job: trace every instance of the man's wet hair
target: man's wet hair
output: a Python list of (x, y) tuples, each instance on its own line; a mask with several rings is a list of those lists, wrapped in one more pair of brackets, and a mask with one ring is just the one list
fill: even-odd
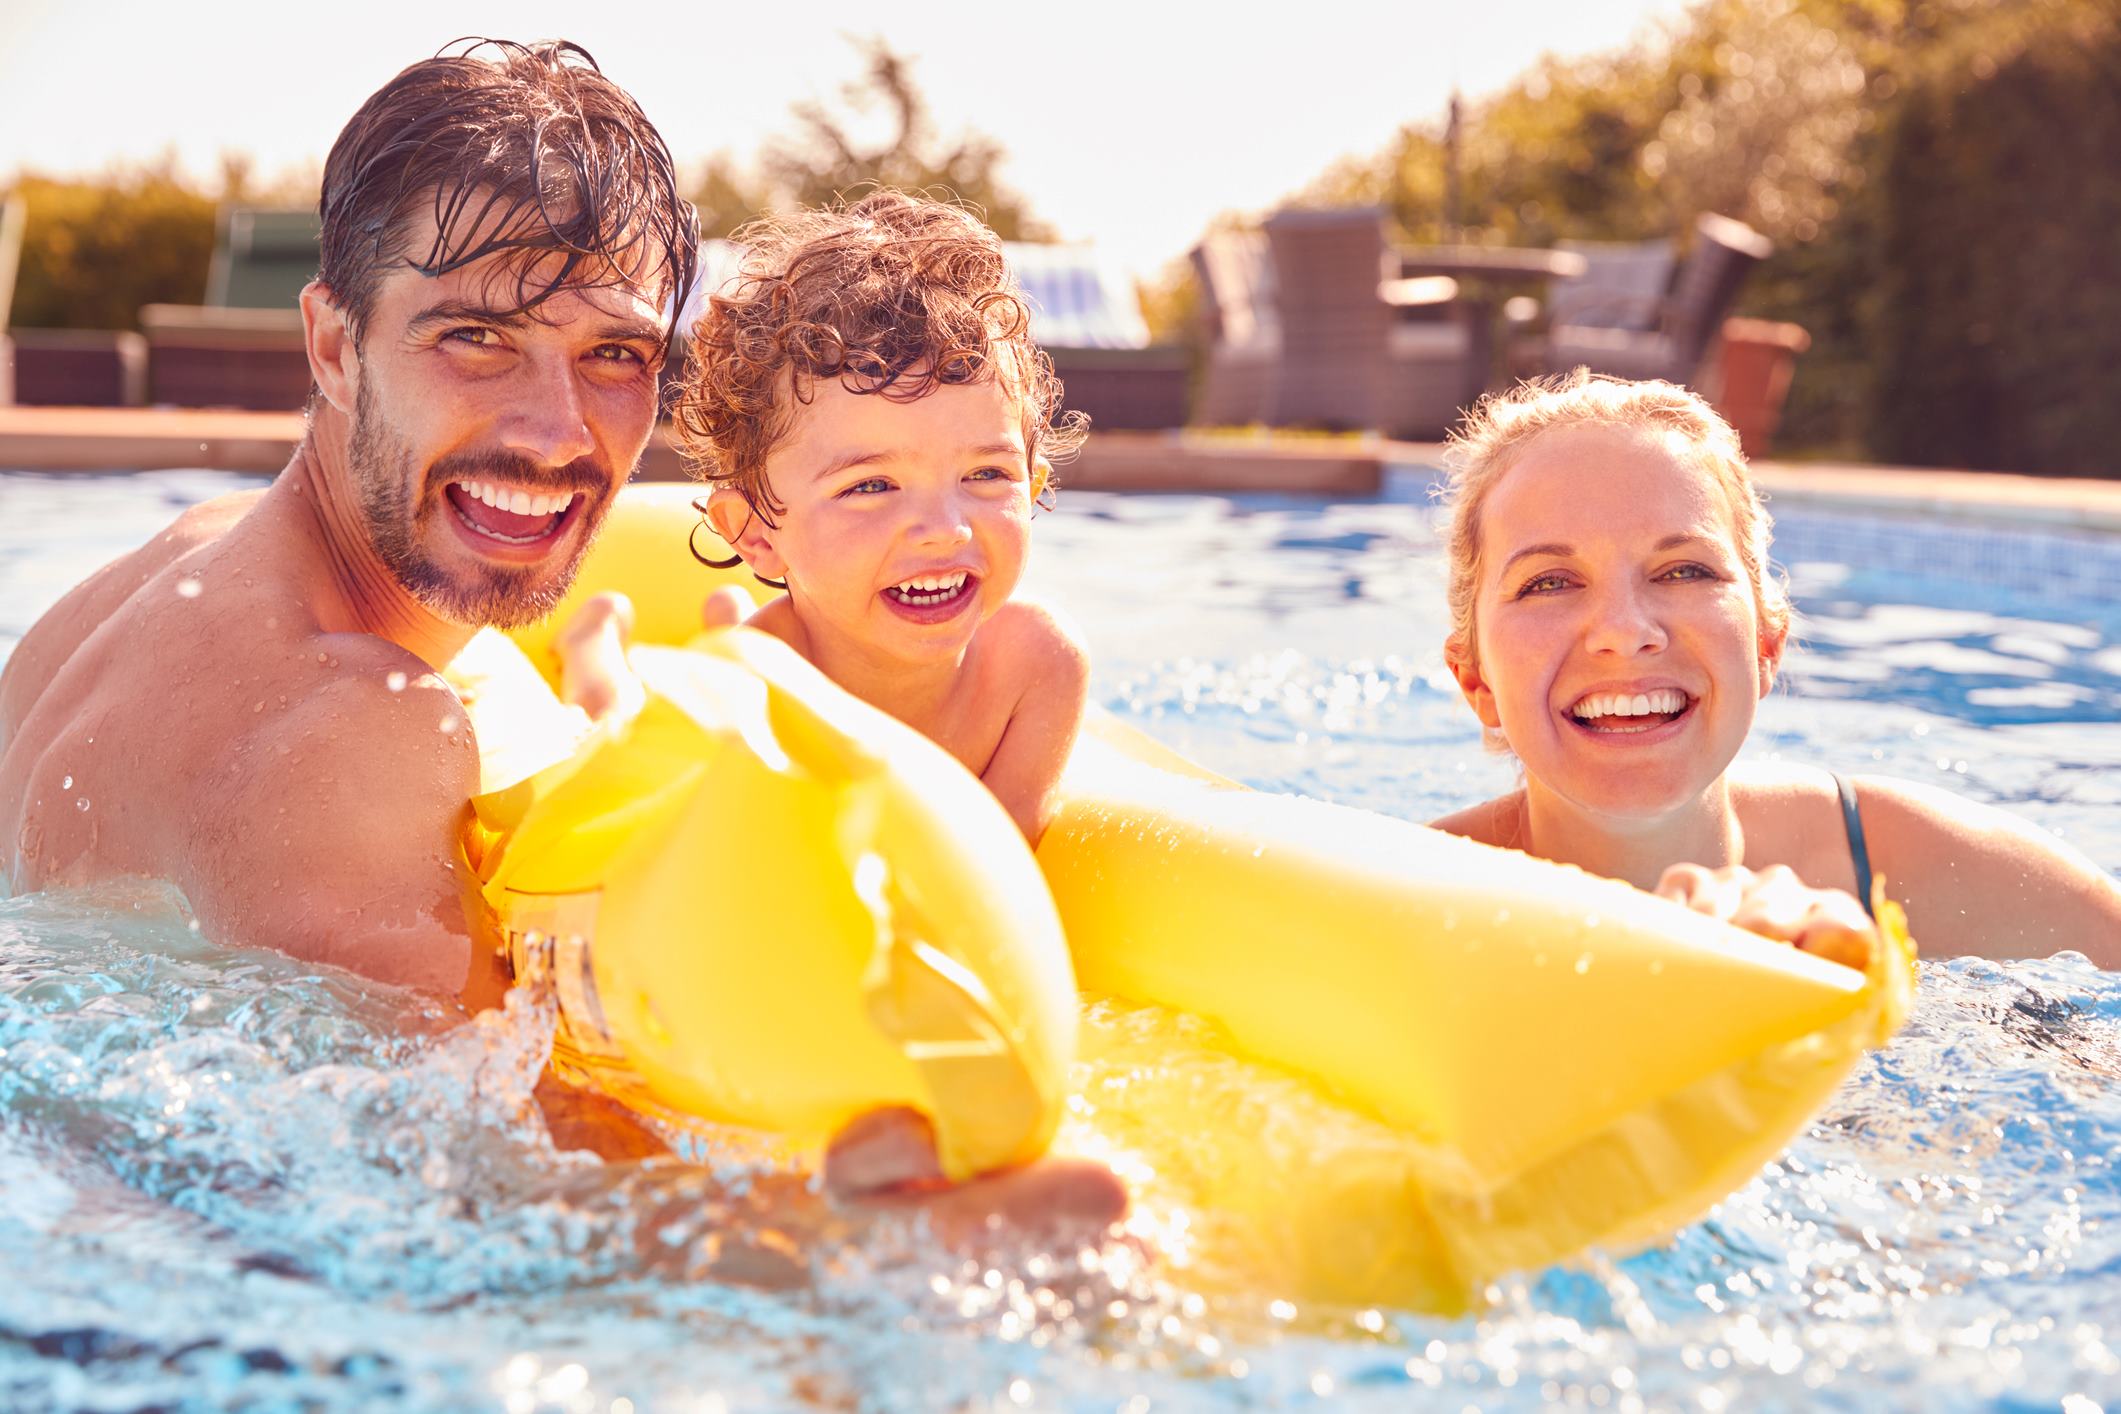
[(769, 524), (782, 509), (766, 479), (766, 457), (792, 428), (798, 406), (810, 403), (818, 380), (835, 380), (852, 392), (912, 402), (939, 387), (997, 377), (1023, 409), (1027, 453), (1049, 467), (1080, 447), (1088, 427), (1083, 413), (1061, 411), (1062, 385), (1029, 333), (1030, 313), (994, 233), (972, 212), (955, 204), (883, 188), (848, 204), (771, 214), (746, 225), (733, 238), (747, 248), (737, 274), (711, 295), (691, 337), (690, 370), (670, 411), (681, 448), (709, 482), (734, 487)]
[[(681, 196), (671, 152), (636, 102), (601, 72), (591, 54), (575, 44), (466, 38), (401, 72), (367, 100), (342, 130), (326, 163), (321, 191), (321, 278), (359, 340), (372, 313), (380, 280), (394, 267), (436, 277), (497, 255), (497, 314), (531, 314), (559, 291), (631, 286), (659, 294), (673, 311), (682, 307), (698, 262), (698, 220), (693, 206)], [(422, 211), (432, 216), (436, 234), (424, 244), (412, 235)]]

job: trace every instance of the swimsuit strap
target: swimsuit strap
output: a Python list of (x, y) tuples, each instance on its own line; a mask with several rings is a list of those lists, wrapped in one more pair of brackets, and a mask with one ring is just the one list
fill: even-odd
[(1875, 915), (1872, 905), (1873, 875), (1855, 790), (1851, 781), (1838, 773), (1830, 773), (1837, 788), (1857, 884), (1857, 896), (1868, 914)]

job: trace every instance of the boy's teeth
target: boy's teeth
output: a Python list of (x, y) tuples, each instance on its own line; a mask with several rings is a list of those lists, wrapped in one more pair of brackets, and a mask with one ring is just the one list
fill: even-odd
[(916, 576), (893, 587), (903, 593), (928, 593), (953, 591), (961, 585), (966, 577), (965, 572), (959, 571), (946, 575)]
[(1675, 689), (1659, 689), (1646, 693), (1629, 694), (1609, 693), (1596, 694), (1582, 699), (1572, 710), (1571, 715), (1586, 720), (1610, 716), (1640, 716), (1675, 713), (1683, 710), (1687, 703), (1686, 694)]

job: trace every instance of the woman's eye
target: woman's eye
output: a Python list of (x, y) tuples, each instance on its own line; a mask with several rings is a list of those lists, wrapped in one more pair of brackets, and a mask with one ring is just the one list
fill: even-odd
[(1551, 593), (1569, 587), (1570, 583), (1567, 577), (1560, 574), (1543, 574), (1526, 581), (1520, 588), (1516, 597), (1521, 598), (1529, 595)]
[(1720, 580), (1721, 576), (1714, 571), (1703, 565), (1692, 563), (1685, 563), (1671, 567), (1659, 577), (1666, 580), (1682, 582), (1704, 580)]

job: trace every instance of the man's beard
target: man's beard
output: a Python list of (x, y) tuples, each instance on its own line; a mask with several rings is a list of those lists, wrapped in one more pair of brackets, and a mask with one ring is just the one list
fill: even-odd
[[(347, 452), (369, 538), (379, 557), (400, 584), (429, 610), (449, 622), (472, 627), (520, 628), (543, 620), (564, 597), (599, 526), (611, 482), (586, 460), (553, 471), (520, 456), (498, 451), (445, 457), (422, 471), (409, 448), (376, 413), (368, 381), (361, 382)], [(419, 531), (436, 516), (456, 514), (447, 502), (447, 484), (466, 479), (504, 480), (554, 491), (578, 491), (586, 500), (573, 514), (588, 527), (575, 553), (564, 562), (520, 566), (475, 564), (453, 574), (423, 550)]]

